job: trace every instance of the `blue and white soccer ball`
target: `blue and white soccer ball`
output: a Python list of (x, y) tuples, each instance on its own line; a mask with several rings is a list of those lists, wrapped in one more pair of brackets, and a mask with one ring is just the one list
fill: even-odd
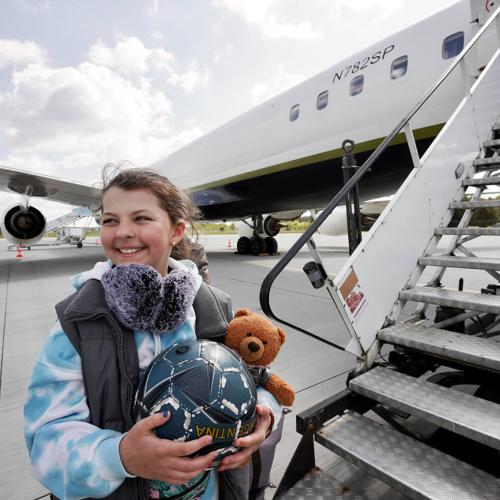
[(256, 388), (252, 376), (239, 356), (222, 344), (205, 340), (195, 340), (177, 344), (165, 350), (153, 360), (145, 374), (136, 395), (136, 412), (138, 419), (160, 412), (170, 411), (171, 417), (166, 423), (156, 429), (156, 436), (176, 441), (187, 441), (207, 435), (212, 435), (212, 443), (199, 452), (205, 454), (213, 450), (218, 450), (218, 460), (238, 450), (232, 444), (235, 439), (251, 433), (255, 427), (256, 417)]

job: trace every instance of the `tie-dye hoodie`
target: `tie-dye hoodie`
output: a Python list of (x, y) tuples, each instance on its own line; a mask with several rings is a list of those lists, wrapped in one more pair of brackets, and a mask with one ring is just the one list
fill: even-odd
[[(82, 376), (80, 358), (57, 320), (51, 331), (48, 339), (37, 361), (28, 387), (24, 411), (25, 420), (24, 429), (26, 443), (30, 454), (33, 475), (49, 490), (62, 500), (74, 500), (89, 497), (101, 498), (110, 495), (129, 475), (123, 466), (119, 453), (119, 444), (124, 434), (110, 430), (104, 430), (89, 423), (89, 413)], [(192, 306), (185, 323), (172, 333), (164, 335), (143, 331), (134, 331), (141, 374), (156, 355), (173, 344), (195, 338), (195, 315)], [(98, 279), (111, 268), (111, 262), (100, 262), (91, 270), (73, 277), (73, 285), (78, 290), (88, 279)], [(272, 408), (276, 426), (282, 411), (275, 399), (266, 391), (258, 389), (258, 402)], [(198, 289), (202, 280), (194, 264), (189, 261), (175, 261), (171, 259), (168, 265), (173, 268), (180, 267), (194, 273)], [(208, 488), (202, 496), (203, 500), (217, 499), (216, 473), (213, 473)]]

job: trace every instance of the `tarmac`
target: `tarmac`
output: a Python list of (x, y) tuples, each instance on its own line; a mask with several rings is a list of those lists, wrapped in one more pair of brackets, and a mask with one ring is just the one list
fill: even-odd
[[(22, 412), (26, 386), (36, 359), (55, 319), (54, 305), (72, 292), (69, 278), (76, 273), (89, 269), (99, 260), (105, 260), (102, 248), (93, 244), (79, 249), (73, 246), (42, 246), (23, 251), (23, 258), (16, 258), (16, 251), (9, 251), (6, 240), (0, 239), (0, 492), (0, 499), (22, 499), (33, 500), (46, 497), (47, 491), (32, 477), (22, 431)], [(273, 371), (290, 383), (297, 393), (296, 401), (285, 420), (283, 438), (277, 449), (271, 476), (272, 484), (278, 484), (301, 438), (295, 430), (295, 415), (345, 388), (347, 373), (354, 367), (355, 359), (349, 354), (331, 347), (286, 326), (287, 340), (272, 367)], [(313, 289), (301, 267), (312, 258), (305, 247), (275, 282), (271, 296), (271, 306), (277, 316), (342, 346), (348, 345), (349, 337), (324, 289)], [(244, 307), (260, 313), (259, 294), (261, 282), (281, 256), (245, 256), (235, 254), (237, 235), (214, 235), (199, 237), (208, 252), (211, 283), (231, 295), (234, 310)], [(381, 482), (366, 478), (359, 470), (316, 444), (317, 465), (334, 472), (339, 480), (358, 489), (362, 487), (367, 498), (394, 499), (405, 498)], [(318, 235), (315, 240), (326, 265), (327, 272), (333, 275), (338, 272), (348, 257), (347, 238)], [(473, 290), (495, 281), (485, 273), (481, 280), (464, 270), (450, 270), (445, 276), (444, 284), (456, 287), (459, 277), (465, 277), (466, 288)], [(476, 244), (482, 256), (498, 256), (498, 239), (485, 237)], [(277, 237), (282, 255), (297, 238), (297, 234), (282, 234)], [(265, 497), (271, 499), (274, 491), (271, 487)]]

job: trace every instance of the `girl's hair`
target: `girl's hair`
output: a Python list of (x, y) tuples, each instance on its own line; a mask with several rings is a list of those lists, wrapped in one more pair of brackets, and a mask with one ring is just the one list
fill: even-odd
[[(200, 219), (200, 212), (193, 203), (186, 192), (178, 188), (167, 178), (153, 170), (142, 168), (137, 168), (122, 170), (116, 167), (107, 164), (102, 171), (103, 185), (101, 199), (101, 208), (103, 197), (108, 190), (114, 187), (126, 190), (134, 190), (141, 189), (148, 190), (157, 197), (160, 202), (161, 207), (165, 210), (174, 224), (182, 221), (191, 226), (191, 232), (197, 236), (197, 232), (194, 224), (195, 220)], [(176, 247), (175, 258), (189, 258), (191, 253), (189, 241), (189, 237), (185, 236)], [(117, 174), (111, 177), (108, 172), (111, 167)]]

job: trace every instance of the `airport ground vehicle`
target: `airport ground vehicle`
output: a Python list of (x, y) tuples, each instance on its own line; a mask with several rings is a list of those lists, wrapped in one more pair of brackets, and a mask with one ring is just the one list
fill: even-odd
[[(473, 211), (481, 207), (500, 207), (500, 200), (484, 197), (486, 187), (500, 184), (500, 7), (495, 12), (438, 81), (404, 118), (329, 204), (324, 211), (266, 277), (261, 287), (261, 304), (265, 313), (279, 320), (270, 308), (269, 293), (275, 279), (302, 246), (309, 244), (318, 268), (322, 269), (321, 257), (311, 239), (316, 230), (396, 135), (404, 131), (415, 167), (368, 234), (336, 276), (323, 275), (323, 282), (352, 338), (345, 349), (356, 357), (356, 366), (349, 375), (346, 389), (297, 416), (297, 429), (304, 437), (275, 495), (281, 498), (316, 498), (327, 492), (330, 498), (365, 498), (362, 492), (352, 491), (315, 466), (312, 450), (314, 440), (392, 487), (406, 498), (423, 499), (500, 499), (500, 389), (500, 349), (498, 324), (500, 316), (500, 258), (484, 258), (471, 254), (466, 245), (469, 239), (486, 235), (500, 236), (500, 220), (488, 227), (469, 227)], [(464, 83), (464, 96), (437, 137), (422, 157), (418, 154), (410, 123), (416, 113), (448, 79), (458, 72)], [(482, 290), (471, 291), (444, 289), (440, 283), (448, 267), (470, 269), (489, 274), (494, 283)], [(496, 31), (497, 49), (477, 79), (471, 78), (467, 68), (481, 39), (489, 29)], [(422, 287), (418, 280), (427, 266), (435, 268), (432, 279)], [(435, 249), (442, 236), (449, 239), (445, 255), (435, 255)], [(429, 317), (432, 305), (444, 308), (446, 318)], [(456, 210), (462, 210), (458, 224), (451, 228), (450, 223)], [(418, 304), (404, 321), (403, 309), (412, 303)], [(387, 358), (381, 357), (383, 345), (392, 346)], [(472, 395), (456, 388), (465, 385), (473, 387)], [(474, 329), (467, 324), (471, 319), (479, 326)], [(474, 191), (466, 198), (465, 191)]]

